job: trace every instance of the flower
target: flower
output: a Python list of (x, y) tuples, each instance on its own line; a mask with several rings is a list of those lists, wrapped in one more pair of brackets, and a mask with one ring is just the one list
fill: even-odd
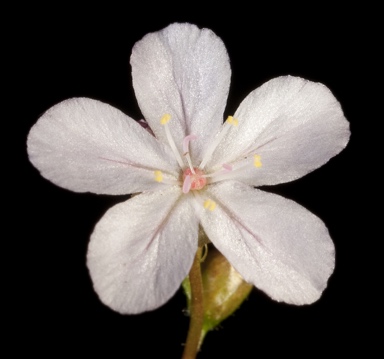
[(253, 188), (287, 182), (301, 177), (324, 164), (343, 149), (349, 140), (349, 127), (339, 103), (324, 85), (295, 77), (283, 76), (271, 80), (249, 94), (235, 113), (222, 123), (230, 81), (230, 64), (224, 44), (212, 31), (189, 24), (173, 24), (160, 31), (148, 34), (134, 46), (131, 58), (133, 85), (140, 108), (154, 135), (117, 109), (98, 101), (85, 98), (73, 98), (57, 104), (44, 113), (31, 130), (28, 137), (28, 153), (31, 161), (48, 180), (71, 191), (113, 195), (140, 193), (108, 210), (95, 227), (88, 248), (87, 263), (95, 290), (106, 305), (121, 313), (138, 313), (159, 307), (173, 295), (189, 272), (198, 244), (198, 231), (200, 225), (215, 246), (244, 278), (276, 300), (299, 305), (311, 303), (319, 298), (334, 268), (334, 246), (327, 229), (320, 219), (293, 201)]

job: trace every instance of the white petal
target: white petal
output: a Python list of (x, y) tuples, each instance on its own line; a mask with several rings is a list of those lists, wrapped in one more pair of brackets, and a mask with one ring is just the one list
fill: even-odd
[(95, 193), (110, 194), (125, 194), (158, 188), (165, 185), (154, 181), (154, 170), (160, 170), (177, 177), (177, 164), (169, 150), (133, 120), (117, 109), (98, 101), (85, 98), (74, 98), (62, 102), (54, 106), (44, 113), (31, 130), (28, 137), (28, 152), (30, 160), (40, 171), (43, 176), (59, 186), (78, 192), (90, 191)]
[(328, 88), (321, 84), (294, 77), (287, 76), (273, 79), (263, 85), (248, 95), (234, 115), (239, 121), (238, 127), (232, 129), (223, 140), (214, 154), (210, 164), (213, 166), (240, 161), (248, 156), (257, 155), (261, 156), (262, 167), (256, 168), (251, 165), (239, 175), (238, 179), (253, 186), (268, 185), (286, 182), (296, 179), (319, 167), (341, 151), (346, 145), (350, 136), (349, 125), (344, 116), (340, 105)]
[(200, 29), (190, 24), (172, 24), (161, 31), (148, 34), (134, 46), (131, 58), (133, 85), (142, 112), (156, 136), (166, 142), (164, 130), (160, 124), (161, 117), (168, 112), (171, 116), (170, 128), (180, 152), (183, 138), (190, 134), (197, 135), (197, 139), (191, 142), (191, 153), (194, 160), (200, 159), (202, 148), (208, 144), (208, 139), (214, 134), (218, 132), (223, 120), (223, 114), (229, 89), (230, 77), (230, 70), (229, 59), (223, 42), (210, 29)]
[(298, 305), (311, 303), (317, 300), (326, 286), (328, 278), (332, 274), (334, 267), (334, 245), (324, 224), (320, 219), (293, 201), (285, 199), (279, 196), (255, 189), (239, 182), (229, 181), (215, 185), (211, 185), (206, 195), (217, 203), (216, 209), (212, 211), (205, 211), (202, 216), (202, 225), (210, 239), (246, 281), (250, 282), (276, 300)]
[(117, 205), (110, 209), (98, 223), (91, 237), (87, 257), (87, 263), (95, 290), (104, 304), (121, 313), (132, 314), (155, 309), (163, 304), (172, 297), (189, 271), (197, 248), (198, 223), (194, 210), (190, 204), (190, 196), (182, 196), (179, 188), (172, 187), (167, 190), (140, 194), (123, 203)]

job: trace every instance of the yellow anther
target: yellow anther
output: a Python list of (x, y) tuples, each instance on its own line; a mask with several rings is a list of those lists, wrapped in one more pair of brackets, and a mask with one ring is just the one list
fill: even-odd
[(167, 114), (163, 115), (160, 121), (161, 124), (163, 125), (167, 124), (170, 120), (171, 119), (171, 115), (170, 114)]
[(155, 177), (155, 181), (160, 182), (164, 181), (163, 180), (163, 176), (161, 171), (158, 170), (154, 172)]
[(230, 124), (234, 126), (238, 126), (238, 120), (234, 118), (232, 117), (234, 116), (228, 116), (227, 121)]
[(262, 167), (261, 156), (256, 154), (254, 156), (254, 166), (258, 168), (261, 167)]
[(204, 204), (204, 208), (210, 210), (210, 211), (214, 211), (216, 207), (216, 203), (213, 201), (209, 199), (208, 199), (206, 200), (205, 200)]

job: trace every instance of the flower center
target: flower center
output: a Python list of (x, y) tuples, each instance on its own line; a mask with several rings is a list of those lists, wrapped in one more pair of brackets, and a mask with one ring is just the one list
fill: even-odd
[(189, 190), (199, 190), (201, 189), (206, 185), (207, 181), (203, 171), (198, 168), (194, 167), (193, 170), (190, 168), (188, 168), (183, 171), (183, 190), (186, 194)]
[[(174, 141), (168, 125), (171, 118), (170, 114), (166, 114), (161, 118), (160, 123), (164, 126), (165, 134), (171, 149), (182, 171), (182, 178), (177, 179), (172, 178), (158, 170), (154, 171), (154, 181), (177, 185), (181, 184), (183, 193), (186, 194), (190, 191), (194, 191), (195, 198), (199, 196), (197, 191), (203, 189), (207, 184), (208, 180), (210, 184), (220, 181), (238, 178), (239, 173), (249, 171), (250, 167), (258, 168), (262, 167), (261, 155), (253, 153), (246, 154), (242, 159), (234, 164), (223, 163), (222, 168), (212, 172), (204, 170), (205, 167), (210, 160), (214, 152), (221, 141), (231, 128), (238, 126), (239, 122), (236, 118), (229, 116), (223, 125), (221, 130), (214, 138), (206, 150), (199, 166), (194, 168), (189, 150), (189, 142), (197, 139), (197, 135), (191, 134), (187, 135), (183, 140), (182, 147), (182, 152), (180, 152)], [(204, 208), (208, 208), (209, 210), (213, 211), (215, 207), (215, 203), (211, 200), (204, 201)]]

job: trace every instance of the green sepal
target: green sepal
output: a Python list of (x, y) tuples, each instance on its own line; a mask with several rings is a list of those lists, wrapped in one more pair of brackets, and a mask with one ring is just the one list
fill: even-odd
[[(218, 326), (222, 321), (235, 312), (247, 297), (253, 286), (245, 282), (242, 278), (235, 270), (221, 253), (210, 244), (208, 248), (208, 253), (205, 259), (201, 264), (203, 288), (204, 318), (203, 327), (201, 335), (200, 344), (202, 343), (207, 333)], [(191, 300), (191, 289), (188, 276), (182, 284), (187, 300), (187, 307), (189, 312)]]

